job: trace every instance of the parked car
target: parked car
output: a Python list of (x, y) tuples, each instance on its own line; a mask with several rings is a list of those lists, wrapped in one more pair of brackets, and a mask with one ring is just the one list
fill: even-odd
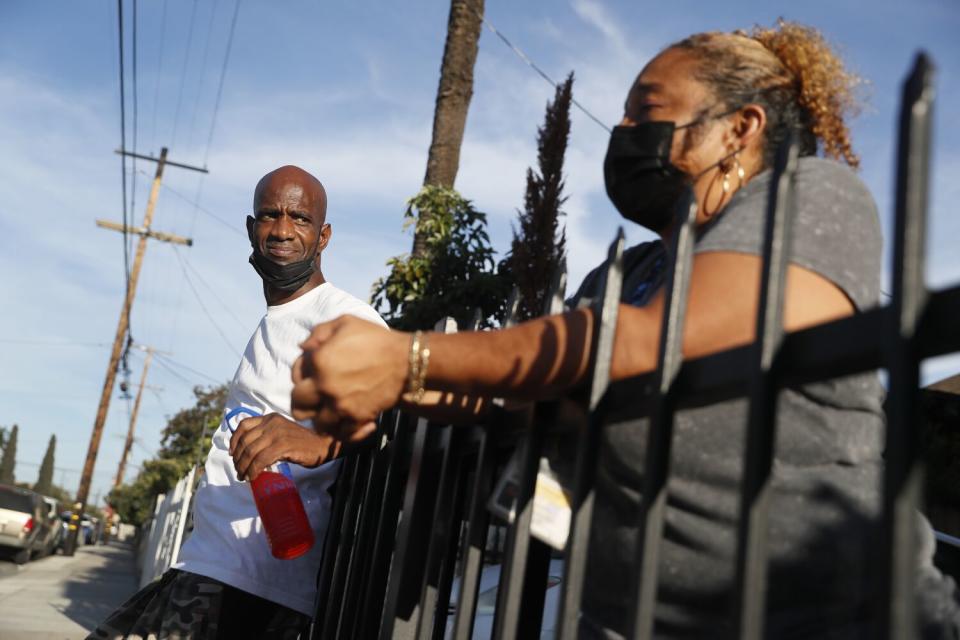
[(0, 550), (10, 555), (17, 564), (25, 564), (35, 555), (41, 555), (47, 551), (52, 529), (56, 521), (48, 518), (49, 512), (40, 495), (32, 491), (12, 486), (0, 485)]
[(44, 555), (54, 554), (61, 547), (64, 535), (64, 529), (63, 524), (59, 517), (59, 503), (56, 499), (46, 496), (41, 496), (46, 510), (46, 517), (49, 527), (44, 551)]
[[(80, 517), (79, 530), (77, 545), (89, 545), (98, 542), (98, 530), (99, 520), (85, 513)], [(60, 518), (63, 522), (64, 534), (64, 542), (69, 532), (69, 526), (72, 521), (72, 511), (67, 510), (61, 513)]]

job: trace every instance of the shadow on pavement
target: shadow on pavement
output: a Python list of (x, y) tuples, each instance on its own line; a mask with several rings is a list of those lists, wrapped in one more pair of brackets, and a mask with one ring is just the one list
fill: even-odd
[(68, 605), (60, 609), (61, 613), (86, 629), (91, 630), (137, 591), (136, 572), (132, 547), (126, 544), (112, 543), (106, 546), (84, 547), (77, 553), (91, 553), (101, 557), (101, 561), (93, 566), (67, 579), (64, 584), (63, 594), (69, 601)]

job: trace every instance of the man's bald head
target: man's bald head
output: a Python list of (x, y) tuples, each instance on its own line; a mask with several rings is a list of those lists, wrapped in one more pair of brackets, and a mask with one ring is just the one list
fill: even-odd
[(286, 165), (272, 171), (262, 177), (255, 188), (253, 203), (254, 212), (258, 212), (265, 203), (273, 205), (284, 203), (289, 205), (295, 202), (301, 207), (309, 209), (318, 228), (324, 224), (326, 214), (327, 198), (324, 186), (315, 176), (296, 166)]

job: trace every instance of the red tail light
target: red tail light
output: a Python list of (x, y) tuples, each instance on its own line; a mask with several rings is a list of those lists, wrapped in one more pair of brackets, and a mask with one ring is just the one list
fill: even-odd
[(24, 532), (28, 532), (28, 533), (33, 530), (34, 524), (34, 520), (31, 516), (24, 525), (23, 528)]

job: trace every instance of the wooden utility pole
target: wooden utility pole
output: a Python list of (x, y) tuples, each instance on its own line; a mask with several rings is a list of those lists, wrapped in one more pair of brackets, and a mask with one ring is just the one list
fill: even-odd
[(135, 427), (149, 367), (154, 354), (157, 351), (151, 347), (146, 347), (137, 345), (138, 348), (146, 352), (143, 370), (131, 415), (127, 434), (114, 485), (116, 487), (122, 484), (127, 460), (134, 441)]
[[(436, 101), (431, 144), (429, 150), (424, 185), (438, 185), (452, 188), (459, 168), (459, 157), (473, 86), (473, 72), (477, 54), (485, 0), (451, 0), (447, 34)], [(415, 233), (412, 256), (422, 256), (426, 250), (426, 237)]]
[(86, 506), (99, 447), (115, 382), (117, 370), (129, 324), (129, 318), (148, 238), (153, 238), (190, 246), (192, 240), (168, 234), (159, 234), (150, 230), (152, 222), (164, 169), (167, 165), (206, 173), (208, 169), (167, 161), (168, 150), (164, 146), (159, 158), (137, 154), (124, 150), (117, 150), (119, 154), (155, 162), (157, 166), (143, 221), (142, 227), (126, 227), (98, 221), (98, 225), (140, 235), (129, 278), (124, 303), (122, 307), (104, 383), (76, 498), (79, 507), (75, 509), (64, 550), (65, 555), (71, 555), (75, 552), (79, 530), (79, 520)]

